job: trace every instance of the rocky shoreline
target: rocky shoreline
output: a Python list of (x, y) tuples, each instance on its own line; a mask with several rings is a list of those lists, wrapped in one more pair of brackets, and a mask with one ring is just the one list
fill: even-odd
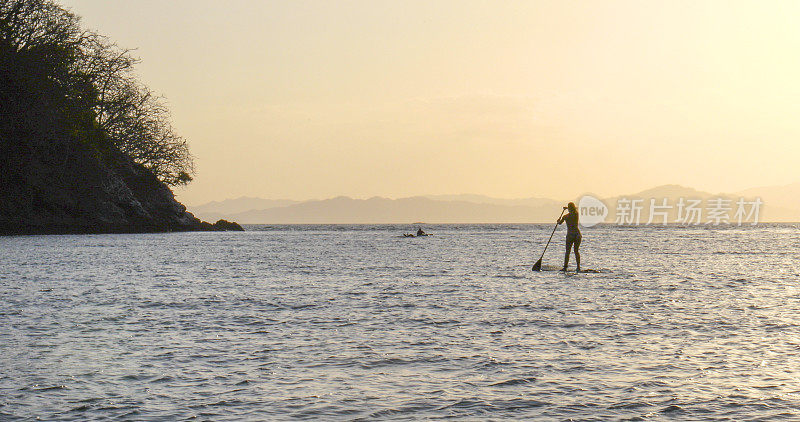
[(17, 142), (6, 144), (0, 162), (0, 235), (126, 233), (191, 231), (214, 231), (243, 230), (238, 223), (220, 220), (213, 224), (199, 220), (175, 199), (173, 192), (151, 172), (120, 152), (101, 158), (90, 148), (73, 141), (47, 145), (44, 151), (41, 143)]

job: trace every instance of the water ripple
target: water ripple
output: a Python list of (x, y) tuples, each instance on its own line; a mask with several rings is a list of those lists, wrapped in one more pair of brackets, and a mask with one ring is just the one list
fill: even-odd
[(275, 226), (242, 233), (189, 233), (154, 235), (32, 236), (0, 237), (0, 420), (289, 420), (535, 419), (540, 420), (797, 420), (800, 415), (800, 362), (795, 358), (800, 350), (800, 264), (796, 228), (781, 226), (742, 229), (640, 228), (596, 227), (585, 232), (583, 264), (597, 273), (558, 273), (559, 247), (545, 257), (544, 272), (529, 271), (550, 226), (482, 225), (430, 226), (437, 235), (420, 242), (397, 241), (400, 228), (391, 226)]

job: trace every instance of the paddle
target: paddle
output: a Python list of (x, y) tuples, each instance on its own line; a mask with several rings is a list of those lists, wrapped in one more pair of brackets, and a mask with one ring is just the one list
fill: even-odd
[[(533, 271), (541, 271), (542, 260), (548, 246), (559, 224), (557, 222), (551, 234), (550, 238), (549, 238), (543, 251), (541, 256), (537, 262), (533, 265), (532, 270)], [(559, 219), (560, 219), (566, 209), (565, 207), (559, 217)]]

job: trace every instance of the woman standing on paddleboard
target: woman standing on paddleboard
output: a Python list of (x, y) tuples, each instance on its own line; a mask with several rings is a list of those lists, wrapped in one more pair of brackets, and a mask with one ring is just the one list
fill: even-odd
[(579, 216), (578, 211), (574, 203), (570, 202), (564, 209), (569, 211), (567, 214), (557, 220), (557, 224), (561, 224), (565, 222), (567, 226), (566, 245), (564, 264), (562, 271), (566, 271), (568, 265), (570, 254), (570, 249), (574, 248), (577, 265), (577, 271), (580, 272), (580, 258), (579, 247), (581, 243), (582, 237), (579, 227)]

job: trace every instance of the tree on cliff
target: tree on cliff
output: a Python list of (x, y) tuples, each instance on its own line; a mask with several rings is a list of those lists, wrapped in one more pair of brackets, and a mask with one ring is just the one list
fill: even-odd
[(162, 99), (136, 80), (132, 70), (137, 62), (128, 50), (121, 49), (102, 35), (81, 29), (79, 17), (50, 0), (0, 0), (0, 118), (0, 146), (6, 147), (11, 138), (22, 133), (29, 137), (33, 135), (48, 143), (57, 143), (66, 137), (73, 137), (94, 148), (101, 156), (111, 149), (121, 151), (154, 173), (160, 180), (169, 185), (186, 184), (192, 180), (193, 162), (186, 141), (174, 132), (169, 112)]

